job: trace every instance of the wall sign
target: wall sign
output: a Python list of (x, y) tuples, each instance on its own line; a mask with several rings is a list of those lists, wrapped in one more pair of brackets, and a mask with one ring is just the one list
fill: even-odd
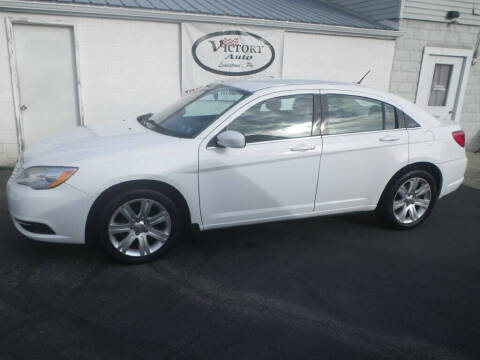
[(270, 66), (273, 62), (275, 58), (275, 51), (272, 45), (268, 41), (257, 35), (252, 33), (239, 31), (222, 31), (208, 34), (196, 40), (192, 47), (192, 56), (196, 63), (205, 70), (217, 74), (223, 75), (238, 76), (254, 74), (262, 71)]
[(283, 48), (283, 30), (270, 30), (251, 28), (241, 28), (222, 25), (182, 23), (182, 91), (184, 95), (210, 83), (232, 77), (236, 78), (243, 77), (280, 77), (281, 71)]

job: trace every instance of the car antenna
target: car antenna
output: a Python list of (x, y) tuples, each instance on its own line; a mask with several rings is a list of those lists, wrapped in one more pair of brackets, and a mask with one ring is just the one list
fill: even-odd
[(363, 83), (362, 82), (367, 76), (371, 71), (371, 69), (369, 69), (363, 76), (360, 80), (355, 83), (359, 84)]

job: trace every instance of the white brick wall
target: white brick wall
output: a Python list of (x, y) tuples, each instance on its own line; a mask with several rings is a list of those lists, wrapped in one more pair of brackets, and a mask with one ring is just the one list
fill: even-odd
[[(480, 28), (476, 26), (453, 24), (449, 26), (445, 23), (402, 19), (399, 27), (405, 34), (397, 40), (389, 90), (411, 101), (415, 101), (424, 47), (431, 46), (449, 48), (474, 48)], [(480, 148), (480, 62), (471, 68), (466, 90), (460, 122), (466, 133), (467, 143), (467, 149), (474, 150)]]
[(363, 85), (370, 87), (388, 91), (390, 74), (395, 47), (395, 41), (391, 40), (312, 34), (291, 33), (286, 32), (284, 43), (283, 68), (282, 77), (287, 78), (301, 78), (351, 82), (358, 81), (370, 68), (371, 72), (363, 81)]
[[(44, 21), (75, 25), (79, 44), (79, 50), (84, 117), (86, 126), (92, 122), (114, 120), (158, 110), (180, 97), (180, 28), (179, 24), (153, 22), (54, 16), (43, 15), (5, 14), (0, 13), (0, 39), (6, 39), (5, 28), (5, 17), (21, 18), (33, 21)], [(364, 38), (288, 33), (285, 36), (285, 56), (283, 66), (283, 76), (289, 77), (357, 81), (369, 68), (373, 72), (365, 80), (365, 85), (387, 90), (389, 85), (391, 65), (394, 51), (394, 41)], [(6, 41), (0, 42), (0, 166), (12, 165), (17, 157), (17, 136), (13, 108), (12, 89)]]
[(0, 51), (0, 166), (9, 166), (14, 163), (18, 155), (17, 135), (12, 94), (12, 88), (6, 37), (5, 16), (36, 21), (44, 21), (75, 25), (79, 44), (80, 79), (82, 86), (83, 107), (85, 123), (121, 119), (125, 117), (159, 110), (180, 97), (180, 68), (179, 25), (171, 23), (114, 20), (37, 15), (7, 14), (0, 14)]

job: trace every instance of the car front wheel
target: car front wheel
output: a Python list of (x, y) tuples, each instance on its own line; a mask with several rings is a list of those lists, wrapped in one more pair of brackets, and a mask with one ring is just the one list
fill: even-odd
[(107, 203), (102, 212), (100, 222), (101, 241), (103, 246), (112, 257), (127, 263), (140, 263), (150, 261), (158, 257), (164, 253), (178, 240), (183, 224), (181, 212), (178, 207), (167, 194), (148, 189), (140, 189), (126, 192), (112, 197)]

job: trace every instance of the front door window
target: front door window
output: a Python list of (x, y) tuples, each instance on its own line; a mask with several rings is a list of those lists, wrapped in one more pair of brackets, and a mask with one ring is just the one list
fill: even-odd
[(233, 130), (241, 132), (245, 137), (247, 143), (289, 139), (303, 137), (311, 136), (312, 131), (313, 113), (313, 95), (309, 94), (299, 94), (295, 95), (272, 98), (254, 105), (231, 123), (228, 127), (229, 130)]

